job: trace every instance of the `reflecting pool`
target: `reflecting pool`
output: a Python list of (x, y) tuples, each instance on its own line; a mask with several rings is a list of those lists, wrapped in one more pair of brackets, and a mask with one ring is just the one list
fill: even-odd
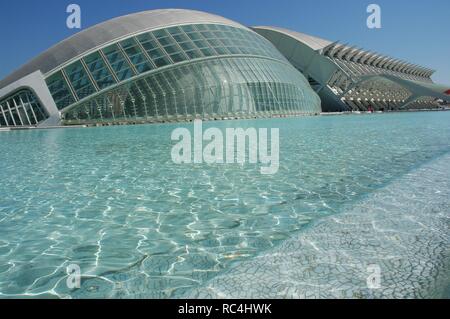
[[(171, 132), (179, 126), (191, 128), (193, 124), (172, 124), (2, 132), (0, 136), (0, 298), (23, 297), (56, 298), (179, 298), (189, 296), (224, 297), (220, 294), (205, 294), (205, 289), (225, 286), (214, 282), (270, 253), (278, 251), (293, 241), (310, 238), (314, 229), (337, 234), (332, 219), (352, 215), (359, 233), (364, 236), (363, 223), (371, 224), (369, 216), (378, 216), (377, 209), (400, 216), (405, 207), (389, 204), (391, 200), (405, 201), (433, 185), (422, 170), (439, 173), (437, 180), (442, 181), (449, 177), (450, 160), (445, 160), (450, 150), (450, 112), (386, 114), (213, 122), (203, 123), (204, 128), (280, 128), (280, 168), (276, 175), (260, 175), (260, 165), (175, 165), (171, 158)], [(427, 262), (434, 271), (426, 272), (423, 276), (436, 279), (445, 286), (449, 264), (449, 200), (442, 196), (433, 211), (439, 213), (439, 232), (447, 235), (432, 237), (436, 245), (428, 245)], [(70, 265), (79, 265), (82, 274), (81, 289), (68, 289), (66, 268)], [(424, 206), (412, 205), (409, 210), (420, 212), (437, 201), (432, 197), (423, 197)], [(326, 246), (321, 236), (315, 236), (316, 249), (323, 252)], [(399, 245), (413, 244), (409, 237), (399, 236)], [(235, 285), (229, 285), (224, 296), (233, 296), (233, 289), (242, 289)], [(403, 222), (388, 225), (395, 229), (409, 229)], [(278, 296), (290, 298), (311, 296), (286, 293)], [(374, 241), (372, 247), (382, 247), (384, 241)], [(371, 200), (372, 196), (382, 196), (382, 200)], [(405, 195), (409, 182), (411, 195)], [(291, 272), (287, 261), (284, 272)], [(405, 177), (415, 173), (414, 181)], [(403, 277), (399, 282), (408, 284), (408, 280)], [(357, 209), (363, 202), (366, 209)], [(341, 284), (352, 285), (350, 280)], [(336, 241), (337, 249), (342, 241)], [(354, 294), (343, 297), (359, 297)]]

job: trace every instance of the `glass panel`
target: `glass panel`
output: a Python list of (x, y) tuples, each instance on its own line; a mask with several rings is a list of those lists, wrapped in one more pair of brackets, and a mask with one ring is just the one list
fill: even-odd
[(227, 47), (227, 48), (230, 52), (232, 54), (242, 54), (242, 52), (239, 48), (235, 47)]
[(183, 32), (179, 27), (175, 26), (176, 27), (171, 27), (167, 29), (166, 28), (167, 32), (168, 32), (173, 36), (180, 34), (184, 33)]
[(3, 109), (3, 105), (1, 104), (0, 104), (0, 125), (3, 126), (7, 126), (9, 125), (8, 120), (5, 114)]
[(7, 106), (6, 102), (4, 103), (0, 103), (0, 104), (3, 114), (5, 122), (5, 124), (9, 126), (13, 126), (15, 125), (12, 119), (11, 114)]
[(204, 38), (209, 39), (215, 38), (214, 37), (213, 33), (212, 33), (208, 31), (203, 31), (205, 32), (201, 32), (201, 34)]
[(65, 71), (69, 80), (71, 83), (74, 90), (76, 94), (80, 100), (92, 94), (96, 91), (80, 61), (78, 61), (65, 68)]
[(214, 50), (214, 49), (207, 47), (205, 48), (201, 48), (200, 51), (207, 57), (212, 56), (216, 56), (217, 54)]
[(180, 53), (174, 53), (176, 54), (171, 54), (170, 57), (174, 63), (182, 62), (188, 59), (186, 57), (184, 54)]
[(152, 33), (157, 39), (167, 37), (168, 35), (167, 31), (164, 29), (160, 29), (162, 30), (157, 30), (152, 32)]
[(133, 76), (134, 74), (130, 66), (123, 55), (119, 49), (116, 45), (112, 45), (102, 50), (111, 66), (117, 77), (119, 81), (123, 81)]
[(61, 110), (74, 103), (75, 99), (72, 94), (64, 78), (63, 77), (61, 72), (58, 72), (46, 79), (46, 82), (50, 92), (55, 102), (58, 109)]
[(37, 124), (37, 122), (34, 115), (32, 111), (32, 107), (31, 106), (27, 101), (25, 92), (20, 92), (18, 95), (19, 104), (20, 103), (22, 104), (28, 120), (29, 120), (31, 125)]
[(188, 36), (184, 34), (179, 34), (177, 35), (173, 35), (173, 38), (179, 43), (186, 42), (190, 41), (190, 40)]
[(203, 54), (198, 50), (190, 50), (192, 51), (187, 51), (185, 52), (188, 56), (190, 59), (195, 59), (204, 57), (203, 56)]
[(101, 56), (98, 52), (96, 52), (84, 58), (84, 60), (91, 74), (99, 88), (102, 89), (106, 88), (116, 83), (115, 79), (111, 74)]
[(145, 42), (141, 43), (144, 49), (148, 52), (149, 52), (157, 48), (158, 48), (158, 46), (156, 42), (157, 41), (152, 40)]
[(44, 109), (33, 94), (30, 92), (28, 91), (26, 92), (27, 102), (31, 103), (31, 105), (37, 118), (39, 122), (49, 117), (48, 116), (48, 115)]
[(174, 44), (173, 45), (169, 45), (164, 47), (164, 50), (170, 55), (176, 53), (180, 51), (179, 47)]
[(208, 48), (209, 47), (208, 43), (204, 40), (195, 40), (193, 43), (200, 49), (204, 48)]
[(184, 42), (179, 44), (182, 49), (186, 51), (195, 50), (198, 48), (191, 42)]
[(224, 47), (214, 47), (215, 51), (220, 55), (229, 55), (231, 52)]
[(195, 28), (199, 31), (206, 31), (207, 29), (208, 28), (204, 25), (202, 24), (198, 24), (194, 26), (196, 27)]
[(203, 38), (200, 33), (194, 32), (190, 33), (187, 33), (187, 35), (190, 39), (194, 41), (199, 40), (203, 40)]
[(169, 37), (165, 37), (163, 38), (157, 38), (159, 43), (160, 43), (160, 45), (164, 47), (165, 46), (167, 46), (174, 43), (173, 42)]
[(149, 62), (139, 46), (134, 39), (129, 39), (122, 42), (121, 43), (121, 44), (124, 50), (128, 57), (139, 73), (143, 73), (151, 70), (154, 69), (153, 65)]
[(194, 27), (191, 25), (184, 25), (186, 26), (181, 26), (181, 29), (185, 32), (191, 32), (195, 31)]
[(152, 50), (147, 52), (150, 57), (155, 65), (158, 67), (166, 66), (167, 65), (171, 64), (171, 62), (164, 51), (159, 48), (156, 48)]
[(163, 52), (160, 48), (156, 48), (148, 52), (148, 54), (152, 60), (157, 59), (161, 57), (165, 56), (164, 50)]

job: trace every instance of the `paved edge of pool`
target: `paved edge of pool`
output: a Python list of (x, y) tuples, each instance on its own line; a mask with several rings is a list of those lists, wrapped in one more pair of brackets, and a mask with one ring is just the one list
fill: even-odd
[(264, 298), (287, 299), (344, 298), (350, 299), (395, 298), (445, 298), (450, 282), (450, 153), (418, 168), (356, 203), (345, 205), (341, 214), (326, 217), (270, 251), (240, 264), (182, 296), (187, 299), (202, 298)]

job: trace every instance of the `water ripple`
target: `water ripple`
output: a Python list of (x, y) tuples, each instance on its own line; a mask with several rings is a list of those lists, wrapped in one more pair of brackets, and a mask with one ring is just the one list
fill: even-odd
[[(280, 128), (280, 171), (275, 176), (262, 176), (257, 165), (174, 165), (170, 158), (171, 144), (170, 135), (176, 125), (157, 125), (61, 130), (3, 132), (0, 137), (0, 147), (5, 150), (0, 162), (1, 185), (0, 214), (0, 297), (54, 297), (63, 298), (112, 297), (123, 298), (138, 297), (171, 298), (198, 287), (234, 266), (273, 248), (302, 231), (318, 219), (339, 213), (345, 205), (353, 203), (450, 150), (450, 113), (416, 113), (363, 116), (351, 116), (206, 123), (205, 129), (212, 125), (222, 128), (233, 127)], [(79, 264), (83, 274), (81, 290), (67, 289), (65, 268), (71, 264)]]

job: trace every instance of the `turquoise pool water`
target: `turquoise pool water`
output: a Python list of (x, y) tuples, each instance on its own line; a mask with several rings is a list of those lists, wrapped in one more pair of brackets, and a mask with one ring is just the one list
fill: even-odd
[[(437, 112), (258, 120), (203, 123), (205, 127), (280, 128), (280, 169), (276, 175), (260, 175), (260, 165), (174, 165), (171, 159), (172, 142), (170, 137), (177, 124), (75, 129), (4, 132), (0, 134), (0, 297), (121, 298), (176, 298), (184, 296), (224, 273), (277, 247), (305, 231), (318, 220), (342, 213), (347, 207), (384, 188), (426, 164), (450, 153), (450, 112)], [(72, 264), (80, 265), (83, 276), (81, 289), (70, 290), (66, 284), (66, 267)]]

